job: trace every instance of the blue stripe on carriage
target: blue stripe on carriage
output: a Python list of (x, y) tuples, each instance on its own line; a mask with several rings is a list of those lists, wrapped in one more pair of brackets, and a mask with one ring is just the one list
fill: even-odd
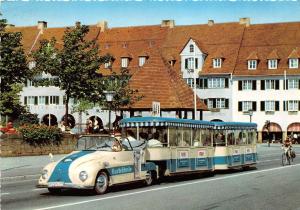
[[(109, 168), (107, 168), (108, 171), (110, 176), (125, 174), (130, 173), (134, 173), (134, 166), (132, 165), (124, 165), (126, 166), (121, 166)], [(156, 170), (156, 166), (155, 164), (151, 162), (147, 162), (147, 163), (141, 165), (141, 171), (145, 171)]]
[(67, 183), (71, 183), (71, 181), (69, 175), (69, 168), (71, 164), (72, 163), (77, 159), (84, 156), (92, 153), (96, 151), (94, 151), (84, 150), (67, 156), (58, 163), (55, 168), (50, 177), (48, 182), (56, 182), (61, 181)]

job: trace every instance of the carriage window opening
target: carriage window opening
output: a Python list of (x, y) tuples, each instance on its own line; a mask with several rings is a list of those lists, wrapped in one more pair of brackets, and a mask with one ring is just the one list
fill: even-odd
[(225, 130), (218, 130), (214, 132), (214, 146), (225, 146)]
[(169, 145), (172, 146), (177, 146), (177, 141), (178, 143), (177, 138), (178, 128), (176, 127), (170, 127), (169, 130)]
[(182, 140), (180, 146), (190, 146), (191, 138), (191, 129), (189, 128), (182, 128)]
[(211, 138), (211, 134), (210, 130), (206, 129), (204, 131), (203, 129), (201, 133), (201, 137), (203, 145), (204, 146), (211, 146), (212, 144)]
[(192, 145), (195, 146), (203, 146), (201, 139), (201, 130), (199, 129), (193, 129), (192, 132)]
[(227, 145), (234, 145), (235, 144), (234, 131), (232, 130), (228, 130), (227, 133)]

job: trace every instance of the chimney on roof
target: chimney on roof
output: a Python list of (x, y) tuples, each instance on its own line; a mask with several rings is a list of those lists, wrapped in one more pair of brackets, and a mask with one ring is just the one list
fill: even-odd
[(174, 28), (175, 24), (175, 21), (173, 20), (162, 20), (161, 25), (161, 27), (165, 27)]
[(208, 26), (213, 26), (214, 24), (214, 20), (208, 20)]
[(100, 28), (102, 29), (99, 31), (103, 32), (107, 30), (108, 28), (108, 22), (106, 21), (100, 21), (95, 25)]
[(47, 28), (47, 22), (45, 21), (38, 21), (38, 23), (37, 27), (39, 30), (43, 30)]
[(239, 20), (239, 24), (245, 24), (246, 26), (246, 27), (250, 26), (250, 18), (240, 18)]

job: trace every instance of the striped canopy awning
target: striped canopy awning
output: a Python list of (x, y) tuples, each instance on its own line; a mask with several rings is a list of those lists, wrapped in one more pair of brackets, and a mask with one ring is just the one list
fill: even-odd
[[(280, 126), (281, 125), (276, 124), (278, 123), (270, 122), (269, 131), (270, 132), (282, 132), (282, 130)], [(265, 125), (263, 128), (263, 132), (267, 132), (268, 130)]]
[(296, 123), (292, 123), (288, 126), (287, 131), (290, 132), (300, 132), (300, 122), (294, 122)]

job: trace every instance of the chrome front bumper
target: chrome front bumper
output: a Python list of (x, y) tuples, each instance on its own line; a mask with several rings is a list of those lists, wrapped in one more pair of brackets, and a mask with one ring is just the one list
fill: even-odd
[(86, 186), (78, 185), (70, 183), (63, 183), (62, 185), (56, 186), (49, 186), (49, 184), (37, 184), (36, 187), (39, 188), (50, 188), (65, 189), (94, 189), (94, 186)]

